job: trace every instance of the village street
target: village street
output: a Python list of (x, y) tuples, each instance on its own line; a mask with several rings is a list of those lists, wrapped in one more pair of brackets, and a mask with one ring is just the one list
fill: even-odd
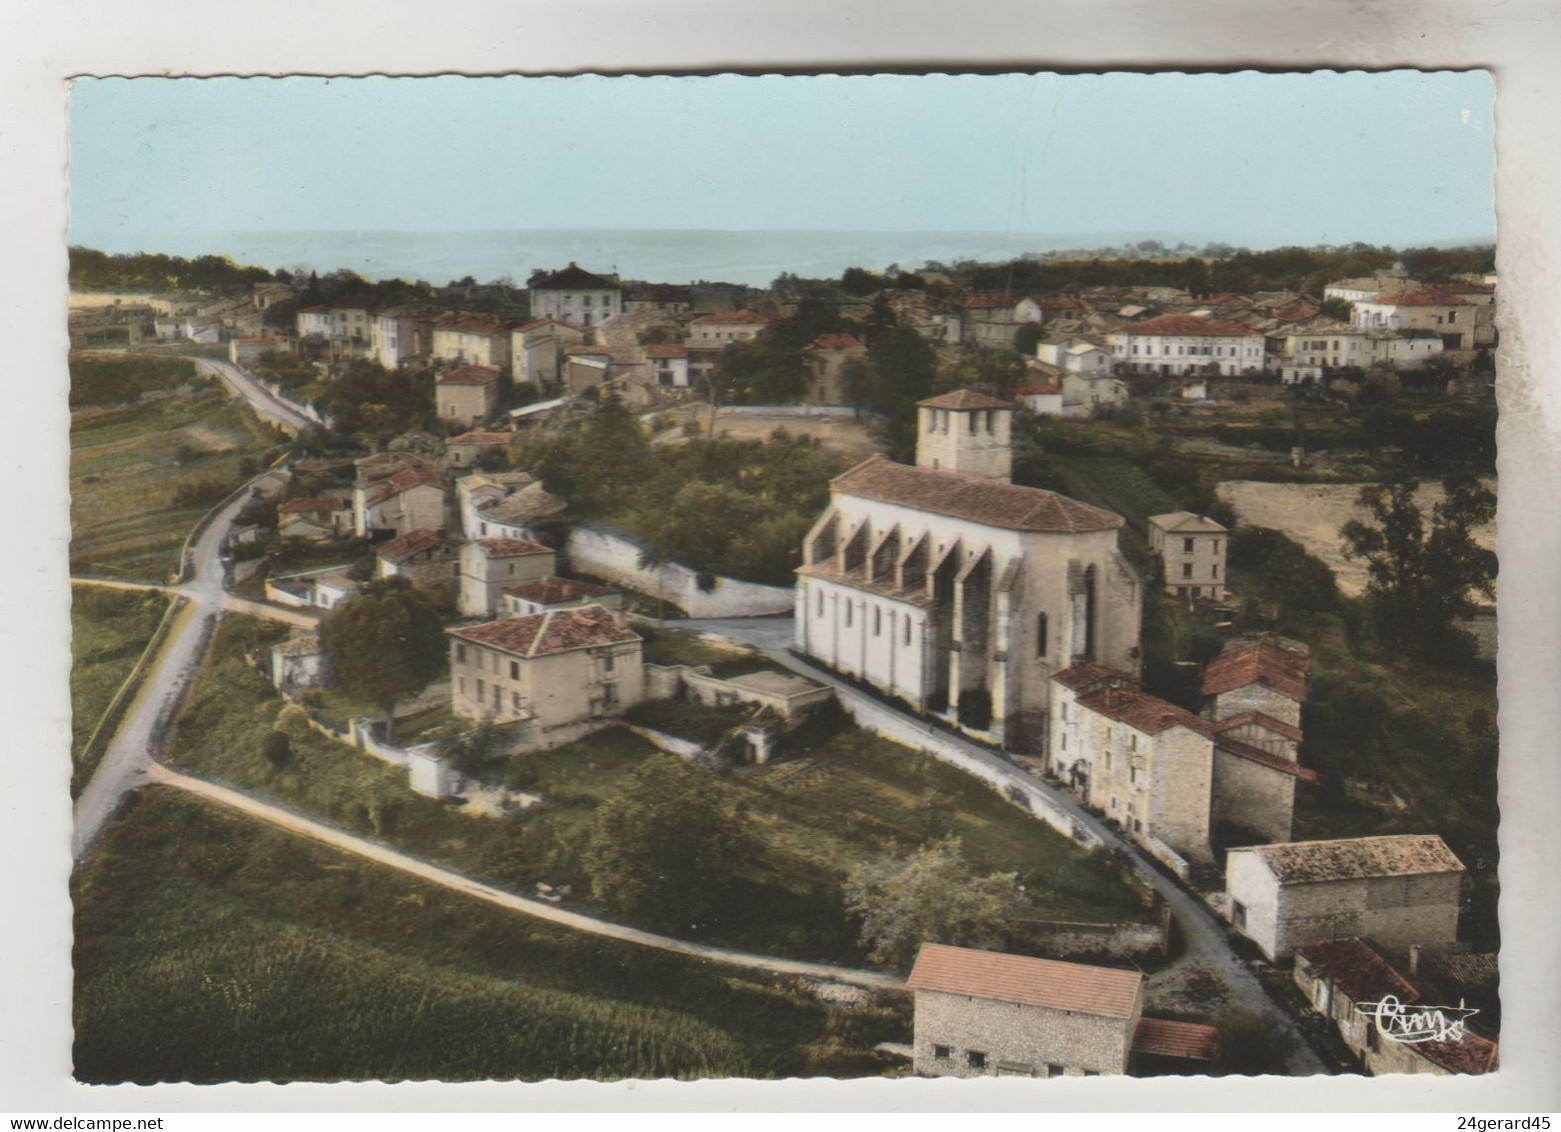
[[(1258, 980), (1231, 948), (1222, 924), (1202, 901), (1153, 866), (1136, 847), (1080, 806), (1073, 798), (983, 747), (944, 731), (928, 727), (924, 744), (930, 755), (952, 755), (955, 763), (975, 761), (1027, 793), (1038, 792), (1105, 843), (1126, 852), (1137, 874), (1167, 902), (1181, 929), (1187, 950), (1174, 967), (1198, 967), (1214, 975), (1226, 986), (1236, 1005), (1262, 1020), (1277, 1034), (1289, 1034), (1293, 1040), (1287, 1053), (1287, 1068), (1293, 1076), (1327, 1072), (1300, 1032), (1292, 1018), (1271, 1000)], [(794, 622), (790, 617), (686, 620), (670, 624), (678, 629), (707, 633), (759, 649), (772, 659), (798, 673), (831, 686), (846, 705), (863, 704), (879, 710), (894, 709), (819, 668), (801, 662), (790, 651), (794, 636)]]
[(240, 368), (227, 362), (213, 359), (197, 358), (196, 365), (203, 374), (219, 375), (229, 393), (244, 400), (262, 420), (280, 425), (291, 430), (309, 431), (317, 427), (315, 423), (279, 399), (273, 396), (252, 376)]

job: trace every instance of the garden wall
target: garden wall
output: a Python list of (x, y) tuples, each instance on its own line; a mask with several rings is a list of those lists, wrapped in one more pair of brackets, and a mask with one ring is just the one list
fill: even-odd
[(768, 616), (792, 613), (794, 606), (794, 591), (789, 587), (763, 585), (715, 575), (703, 575), (712, 584), (708, 590), (700, 588), (701, 573), (680, 563), (666, 562), (658, 569), (641, 565), (649, 549), (628, 533), (596, 523), (582, 523), (571, 529), (563, 549), (573, 570), (613, 581), (644, 594), (671, 602), (693, 618), (716, 618)]

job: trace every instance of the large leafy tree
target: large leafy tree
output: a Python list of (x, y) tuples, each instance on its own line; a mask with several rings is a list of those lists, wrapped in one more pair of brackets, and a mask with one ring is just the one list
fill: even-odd
[(734, 878), (752, 854), (752, 841), (737, 816), (722, 804), (711, 772), (671, 755), (654, 755), (631, 775), (627, 789), (597, 808), (582, 859), (596, 899), (617, 912), (674, 931), (697, 930), (710, 922), (730, 893)]
[(1022, 913), (1027, 901), (1014, 873), (978, 875), (965, 863), (959, 838), (948, 836), (922, 847), (906, 858), (889, 858), (858, 866), (850, 872), (845, 889), (846, 908), (862, 918), (862, 939), (873, 962), (896, 967), (908, 966), (922, 944), (928, 942), (994, 949), (1006, 944), (1009, 922)]
[(1477, 542), (1472, 530), (1495, 519), (1496, 496), (1471, 474), (1454, 474), (1443, 479), (1444, 499), (1433, 507), (1429, 525), (1415, 495), (1420, 483), (1412, 479), (1391, 485), (1367, 485), (1358, 498), (1370, 521), (1352, 520), (1341, 529), (1348, 556), (1365, 560), (1368, 572), (1367, 603), (1377, 638), (1395, 650), (1416, 650), (1429, 657), (1466, 656), (1470, 640), (1454, 623), (1475, 611), (1474, 595), (1493, 598), (1497, 555)]
[(341, 607), (322, 625), (322, 640), (336, 685), (347, 695), (379, 706), (384, 713), (387, 742), (395, 742), (395, 704), (416, 694), (447, 671), (447, 650), (440, 616), (427, 597), (404, 578), (392, 577), (374, 581)]

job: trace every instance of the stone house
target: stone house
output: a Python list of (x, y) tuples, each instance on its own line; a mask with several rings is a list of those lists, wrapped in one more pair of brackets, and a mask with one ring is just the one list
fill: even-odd
[(512, 471), (508, 472), (472, 472), (456, 481), (457, 506), (462, 534), (468, 539), (498, 537), (539, 541), (537, 526), (556, 517), (568, 507), (565, 501), (547, 492), (535, 476), (528, 472)]
[(1227, 581), (1226, 559), (1229, 540), (1229, 529), (1211, 519), (1184, 510), (1148, 517), (1150, 549), (1161, 556), (1164, 566), (1164, 583), (1166, 592), (1182, 597), (1207, 598), (1217, 601), (1225, 600)]
[(1446, 350), (1474, 349), (1476, 337), (1476, 308), (1454, 292), (1433, 288), (1418, 289), (1356, 301), (1352, 305), (1351, 324), (1361, 329), (1428, 330), (1440, 336)]
[(502, 613), (506, 616), (520, 616), (594, 605), (616, 611), (623, 608), (623, 595), (610, 587), (575, 579), (550, 576), (502, 589)]
[(493, 617), (499, 614), (503, 605), (502, 594), (505, 589), (550, 577), (556, 573), (556, 555), (551, 548), (532, 541), (498, 537), (472, 539), (461, 548), (459, 562), (459, 588), (458, 609), (464, 617)]
[(517, 327), (511, 333), (511, 359), (512, 375), (515, 381), (533, 384), (544, 390), (553, 389), (561, 381), (564, 352), (567, 348), (583, 344), (588, 333), (583, 327), (549, 318), (536, 318)]
[[(1296, 948), (1293, 979), (1315, 1011), (1331, 1022), (1367, 1074), (1375, 1076), (1386, 1074), (1475, 1075), (1493, 1071), (1498, 1067), (1498, 1045), (1465, 1025), (1459, 1037), (1432, 1041), (1403, 1042), (1381, 1029), (1369, 1008), (1391, 997), (1407, 1007), (1423, 1004), (1423, 992), (1362, 938), (1350, 937), (1306, 945)], [(1451, 1018), (1462, 1017), (1450, 1002), (1436, 1002)]]
[(961, 304), (962, 322), (962, 340), (974, 343), (979, 348), (1006, 350), (1013, 348), (1017, 332), (1023, 322), (1040, 322), (1040, 310), (1018, 296), (1002, 293), (981, 293), (970, 296)]
[(1230, 849), (1226, 856), (1228, 912), (1234, 929), (1252, 940), (1271, 961), (1287, 957), (1299, 946), (1354, 936), (1368, 937), (1394, 953), (1419, 945), (1432, 951), (1450, 948), (1456, 941), (1465, 867), (1437, 835), (1389, 835), (1326, 841), (1295, 842)]
[(1309, 659), (1307, 646), (1288, 639), (1269, 635), (1232, 640), (1205, 668), (1202, 685), (1206, 717), (1218, 721), (1255, 712), (1297, 728), (1301, 725), (1301, 706), (1307, 698)]
[(523, 616), (445, 630), (451, 639), (451, 683), (453, 711), (463, 718), (529, 722), (542, 731), (618, 714), (643, 698), (643, 638), (619, 625), (613, 613), (599, 606), (590, 605), (580, 608)]
[(273, 685), (284, 693), (303, 688), (324, 686), (328, 681), (329, 665), (318, 632), (295, 629), (288, 638), (273, 645), (271, 652), (271, 677)]
[(541, 274), (529, 286), (531, 314), (536, 318), (552, 319), (575, 324), (588, 328), (598, 326), (623, 312), (623, 291), (617, 277), (598, 275), (580, 268), (573, 261), (564, 270)]
[(1072, 373), (1064, 371), (1061, 375), (1063, 415), (1069, 417), (1091, 416), (1097, 410), (1127, 403), (1129, 396), (1126, 383), (1105, 373), (1097, 372)]
[(268, 353), (291, 353), (293, 349), (293, 339), (284, 335), (237, 336), (229, 341), (228, 355), (230, 363), (242, 367), (250, 367)]
[(1265, 336), (1261, 331), (1243, 323), (1184, 315), (1169, 315), (1121, 328), (1107, 335), (1114, 363), (1125, 372), (1169, 376), (1200, 374), (1231, 376), (1261, 372), (1265, 361)]
[(283, 539), (318, 541), (351, 536), (354, 532), (354, 512), (351, 496), (331, 495), (289, 500), (278, 505), (278, 534)]
[(1122, 517), (1055, 493), (1011, 483), (1011, 403), (965, 389), (921, 402), (916, 466), (905, 466), (875, 455), (832, 481), (829, 506), (806, 536), (796, 589), (796, 645), (803, 654), (995, 743), (1018, 750), (1039, 748), (1045, 737), (1049, 676), (1083, 659), (1136, 672), (1139, 665), (1140, 579), (1117, 545)]
[(1087, 374), (1110, 374), (1112, 367), (1112, 352), (1103, 345), (1082, 337), (1070, 336), (1057, 341), (1041, 341), (1036, 348), (1036, 357), (1039, 361), (1052, 365), (1065, 372)]
[(443, 317), (434, 322), (431, 340), (430, 356), (436, 360), (454, 362), (459, 366), (492, 368), (498, 374), (510, 372), (511, 321), (493, 315), (470, 313), (458, 313)]
[(412, 360), (430, 357), (433, 352), (433, 334), (436, 317), (432, 311), (417, 307), (406, 307), (380, 311), (374, 317), (371, 328), (371, 357), (381, 365), (393, 370)]
[(809, 356), (811, 386), (806, 399), (811, 405), (852, 405), (845, 382), (845, 371), (848, 361), (867, 356), (867, 347), (854, 336), (847, 333), (830, 333), (818, 337), (804, 349)]
[(1063, 414), (1063, 391), (1060, 383), (1032, 383), (1019, 387), (1016, 392), (1016, 399), (1027, 411), (1040, 415), (1048, 415), (1059, 416)]
[(383, 478), (372, 479), (355, 485), (353, 494), (354, 532), (360, 537), (370, 538), (388, 532), (394, 537), (400, 537), (420, 528), (437, 530), (446, 527), (446, 479), (435, 470), (413, 463)]
[(603, 386), (612, 380), (614, 364), (613, 353), (609, 347), (589, 345), (578, 345), (565, 348), (561, 379), (564, 392), (572, 396), (578, 396), (591, 389)]
[(664, 388), (686, 388), (690, 385), (689, 368), (689, 351), (685, 344), (647, 344), (642, 350), (652, 369), (653, 379), (658, 386)]
[(515, 439), (513, 432), (472, 430), (450, 438), (445, 443), (445, 456), (454, 468), (467, 468), (473, 466), (481, 456), (487, 453), (503, 453)]
[(266, 600), (289, 607), (333, 610), (360, 592), (363, 584), (353, 576), (351, 567), (343, 565), (326, 567), (272, 576), (266, 579), (264, 590)]
[(496, 368), (484, 365), (465, 365), (440, 374), (436, 379), (436, 410), (438, 417), (446, 426), (466, 430), (474, 428), (487, 421), (497, 410), (500, 391), (500, 371)]
[(1144, 981), (1141, 973), (928, 943), (922, 946), (906, 985), (914, 992), (913, 1070), (920, 1076), (955, 1077), (1006, 1076), (1042, 1077), (1118, 1075), (1128, 1072), (1134, 1037), (1144, 1006)]
[(441, 531), (425, 528), (419, 528), (376, 548), (376, 578), (383, 578), (395, 576), (404, 577), (419, 588), (442, 600), (453, 598), (457, 588), (460, 543), (448, 537)]
[(623, 307), (626, 313), (685, 314), (693, 310), (693, 298), (692, 289), (686, 285), (646, 283), (628, 285), (623, 288)]

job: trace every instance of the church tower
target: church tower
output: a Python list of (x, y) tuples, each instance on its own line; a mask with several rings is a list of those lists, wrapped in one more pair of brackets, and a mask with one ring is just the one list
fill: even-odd
[(919, 467), (948, 470), (1010, 482), (1012, 473), (1012, 453), (1011, 430), (1013, 404), (969, 389), (963, 389), (923, 401), (918, 404), (918, 439), (915, 464)]

